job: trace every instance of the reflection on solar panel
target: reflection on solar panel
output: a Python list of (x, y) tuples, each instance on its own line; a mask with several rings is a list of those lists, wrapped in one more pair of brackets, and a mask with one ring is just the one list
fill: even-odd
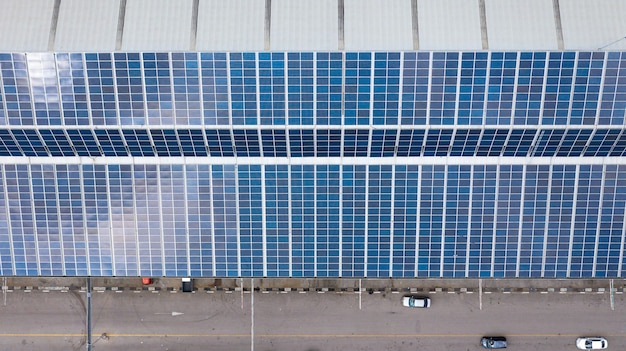
[(623, 236), (626, 199), (626, 167), (619, 165), (375, 165), (185, 165), (180, 164), (86, 165), (2, 165), (0, 175), (5, 188), (0, 194), (0, 245), (3, 275), (132, 275), (254, 276), (485, 277), (617, 277), (623, 270)]
[(286, 277), (623, 277), (626, 236), (626, 167), (621, 157), (626, 156), (626, 55), (616, 52), (479, 52), (117, 53), (0, 53), (0, 275)]
[(191, 126), (240, 125), (580, 125), (623, 125), (626, 108), (626, 59), (621, 52), (470, 52), (284, 53), (110, 53), (0, 54), (0, 125), (132, 125), (136, 126), (187, 125)]

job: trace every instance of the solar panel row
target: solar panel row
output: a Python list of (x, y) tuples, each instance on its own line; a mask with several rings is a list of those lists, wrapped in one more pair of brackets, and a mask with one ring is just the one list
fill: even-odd
[(441, 52), (280, 53), (119, 53), (0, 53), (0, 125), (67, 125), (178, 126), (255, 125), (623, 125), (626, 108), (626, 56), (619, 52)]
[(312, 130), (234, 129), (203, 130), (199, 129), (9, 129), (0, 130), (0, 156), (91, 156), (175, 157), (179, 156), (202, 157), (209, 156), (222, 157), (384, 157), (443, 156), (517, 156), (564, 157), (583, 156), (587, 157), (622, 156), (626, 155), (626, 129), (470, 129), (450, 128), (446, 129), (387, 129), (383, 130), (353, 129)]
[(620, 277), (624, 270), (624, 217), (626, 206), (626, 166), (620, 165), (247, 165), (83, 165), (0, 165), (0, 275), (208, 276), (379, 277)]

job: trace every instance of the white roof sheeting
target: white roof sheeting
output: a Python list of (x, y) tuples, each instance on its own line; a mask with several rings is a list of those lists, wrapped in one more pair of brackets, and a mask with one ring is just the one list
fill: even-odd
[(255, 0), (199, 0), (196, 51), (235, 51), (239, 50), (250, 51), (262, 51), (264, 47), (264, 35), (265, 1)]
[(2, 9), (0, 15), (0, 50), (5, 51), (27, 51), (32, 52), (43, 51), (47, 51), (52, 21), (54, 5), (54, 1), (44, 0), (0, 0), (0, 6)]
[(272, 7), (270, 45), (272, 50), (338, 50), (339, 33), (338, 28), (338, 5), (336, 0), (302, 0), (298, 1), (288, 0), (272, 0)]
[[(600, 50), (615, 51), (626, 50), (626, 0), (344, 0), (343, 14), (339, 12), (339, 0), (271, 0), (271, 14), (266, 13), (267, 0), (0, 0), (0, 52), (43, 52), (51, 50), (60, 52), (161, 51), (329, 51), (344, 50), (348, 51), (455, 50)], [(55, 3), (60, 5), (57, 19), (53, 18), (56, 12)], [(483, 18), (479, 6), (483, 1), (485, 5)], [(120, 13), (126, 14), (120, 23)], [(199, 4), (196, 13), (193, 4)], [(413, 32), (416, 21), (417, 35)], [(127, 6), (120, 12), (123, 3)], [(117, 33), (121, 25), (123, 32)]]
[(419, 46), (420, 50), (482, 50), (482, 44), (478, 0), (420, 0), (418, 3), (418, 22)]
[(558, 45), (552, 0), (485, 0), (485, 7), (489, 48), (491, 50), (558, 50)]
[(626, 49), (626, 1), (622, 0), (603, 0), (601, 1), (577, 0), (560, 1), (561, 19), (562, 23), (565, 48), (572, 50), (597, 50), (600, 48), (610, 51)]
[(102, 50), (109, 51), (114, 51), (116, 46), (117, 28), (120, 9), (120, 0), (95, 1), (75, 0), (62, 0), (60, 8), (54, 49), (57, 51), (71, 51), (78, 52)]
[(411, 0), (345, 0), (344, 5), (345, 50), (413, 50)]
[(192, 0), (128, 0), (127, 2), (122, 43), (122, 51), (129, 51), (142, 50), (175, 51), (190, 50), (192, 10)]

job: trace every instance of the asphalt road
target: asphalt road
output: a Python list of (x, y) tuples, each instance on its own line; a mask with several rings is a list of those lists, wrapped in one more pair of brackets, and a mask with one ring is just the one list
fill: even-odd
[[(482, 295), (482, 308), (479, 294), (457, 294), (441, 293), (431, 294), (432, 305), (431, 309), (410, 309), (400, 306), (401, 294), (394, 294), (316, 293), (215, 293), (123, 292), (108, 292), (92, 294), (93, 350), (189, 350), (234, 351), (241, 350), (274, 351), (391, 350), (481, 350), (479, 340), (482, 335), (505, 335), (509, 340), (509, 350), (575, 350), (574, 340), (580, 335), (603, 335), (609, 340), (609, 350), (626, 350), (626, 300), (622, 294), (616, 294), (612, 311), (609, 294), (564, 294), (554, 293), (508, 294), (498, 293)], [(6, 306), (0, 306), (0, 350), (85, 350), (85, 293), (73, 292), (15, 292), (7, 294)]]

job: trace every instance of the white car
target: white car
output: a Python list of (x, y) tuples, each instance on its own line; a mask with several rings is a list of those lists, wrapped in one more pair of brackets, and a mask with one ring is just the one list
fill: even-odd
[(606, 339), (602, 337), (581, 337), (577, 339), (576, 344), (577, 348), (582, 350), (586, 350), (607, 349), (608, 343)]
[(405, 296), (404, 298), (403, 296), (402, 302), (403, 306), (407, 307), (418, 308), (429, 308), (430, 306), (430, 298), (426, 297), (409, 296)]

